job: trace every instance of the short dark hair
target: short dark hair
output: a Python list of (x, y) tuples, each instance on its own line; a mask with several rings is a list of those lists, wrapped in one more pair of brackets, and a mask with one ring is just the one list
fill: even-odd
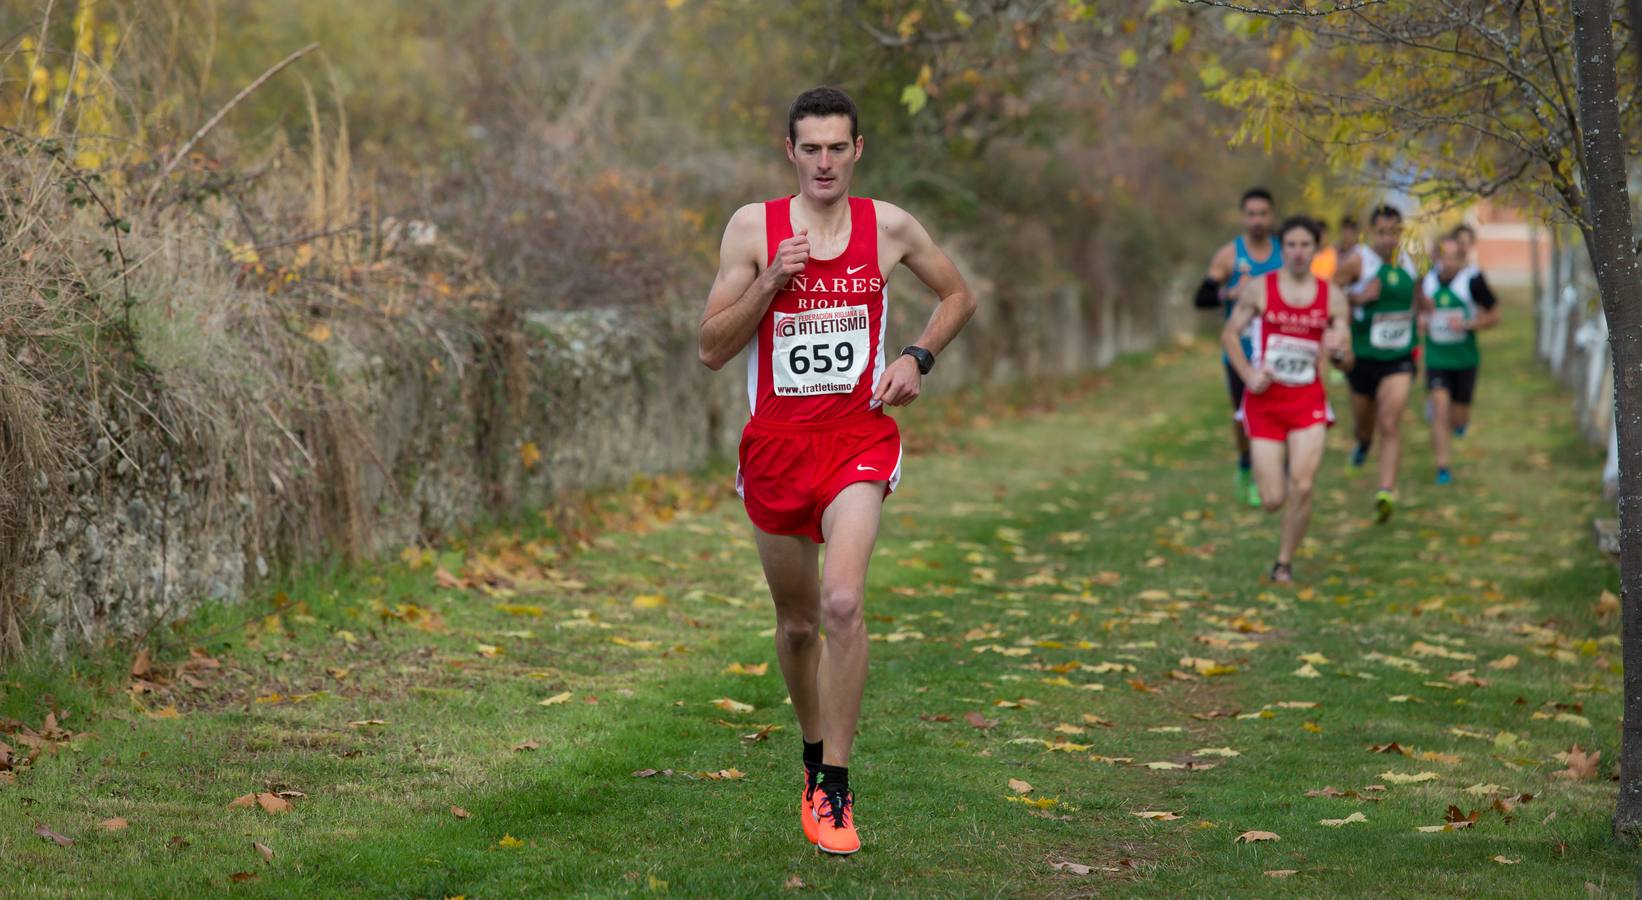
[(1339, 222), (1339, 227), (1342, 231), (1347, 228), (1359, 229), (1360, 225), (1355, 217), (1350, 215), (1343, 215)]
[(1457, 247), (1459, 243), (1456, 230), (1447, 234), (1440, 236), (1436, 241), (1434, 249), (1439, 252), (1445, 244), (1453, 244)]
[(1240, 209), (1251, 199), (1262, 199), (1271, 205), (1276, 206), (1272, 193), (1266, 188), (1262, 186), (1256, 186), (1250, 188), (1243, 193), (1238, 204)]
[(1475, 241), (1477, 235), (1476, 230), (1468, 224), (1461, 223), (1452, 230), (1451, 235), (1456, 238), (1462, 233), (1467, 234)]
[(788, 123), (789, 139), (796, 143), (796, 124), (800, 119), (813, 117), (847, 116), (850, 122), (852, 141), (860, 136), (857, 107), (851, 98), (844, 92), (835, 88), (823, 86), (804, 91), (794, 100), (789, 111)]
[(1297, 228), (1307, 231), (1313, 238), (1315, 243), (1321, 243), (1321, 232), (1319, 224), (1310, 217), (1302, 215), (1294, 215), (1284, 221), (1278, 231), (1279, 240), (1286, 238), (1287, 233)]
[(1402, 212), (1395, 206), (1388, 204), (1384, 204), (1375, 207), (1370, 217), (1369, 223), (1372, 228), (1381, 218), (1387, 218), (1401, 220), (1403, 217)]

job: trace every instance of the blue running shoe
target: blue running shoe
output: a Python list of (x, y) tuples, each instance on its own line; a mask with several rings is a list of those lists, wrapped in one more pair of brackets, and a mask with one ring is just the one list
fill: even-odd
[(1435, 484), (1439, 486), (1443, 486), (1452, 484), (1453, 478), (1451, 471), (1447, 468), (1439, 468), (1436, 473)]

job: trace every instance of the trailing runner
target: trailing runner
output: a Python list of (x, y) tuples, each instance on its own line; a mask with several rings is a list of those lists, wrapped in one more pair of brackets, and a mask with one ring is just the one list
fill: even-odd
[[(1310, 524), (1315, 477), (1323, 457), (1326, 430), (1335, 421), (1319, 373), (1319, 360), (1326, 354), (1338, 367), (1351, 368), (1348, 308), (1343, 293), (1312, 273), (1313, 256), (1321, 238), (1320, 229), (1307, 217), (1286, 220), (1278, 233), (1284, 261), (1283, 269), (1249, 281), (1238, 293), (1238, 300), (1221, 336), (1232, 366), (1248, 386), (1243, 399), (1242, 419), (1252, 444), (1253, 468), (1265, 510), (1283, 513), (1279, 550), (1269, 578), (1278, 583), (1292, 582), (1292, 560)], [(1244, 352), (1240, 335), (1256, 321), (1258, 339), (1253, 357)]]
[(1415, 369), (1416, 316), (1429, 306), (1410, 263), (1398, 258), (1403, 229), (1403, 214), (1393, 206), (1383, 205), (1375, 209), (1369, 220), (1369, 241), (1341, 263), (1334, 279), (1337, 285), (1350, 285), (1345, 294), (1351, 305), (1352, 350), (1355, 361), (1347, 376), (1350, 384), (1356, 443), (1350, 462), (1353, 469), (1363, 467), (1372, 444), (1379, 443), (1378, 479), (1375, 507), (1377, 522), (1387, 522), (1395, 510), (1397, 477), (1401, 456), (1400, 427)]
[[(796, 170), (799, 194), (744, 206), (730, 218), (722, 243), (720, 264), (698, 334), (700, 358), (715, 371), (747, 347), (750, 416), (740, 444), (737, 488), (744, 501), (776, 612), (776, 653), (802, 733), (805, 776), (799, 811), (804, 833), (822, 851), (846, 855), (860, 848), (848, 767), (867, 675), (869, 647), (864, 618), (866, 573), (880, 525), (881, 504), (901, 477), (901, 448), (896, 423), (882, 409), (915, 401), (936, 358), (970, 318), (976, 301), (955, 266), (911, 215), (890, 203), (849, 195), (853, 171), (864, 149), (856, 107), (844, 92), (822, 86), (801, 94), (789, 109), (786, 153)], [(887, 276), (902, 263), (938, 296), (938, 303), (918, 342), (891, 357), (885, 353)], [(828, 543), (824, 566), (818, 567), (820, 543)]]
[[(1239, 285), (1280, 268), (1282, 264), (1281, 254), (1271, 233), (1276, 218), (1272, 193), (1262, 187), (1253, 187), (1244, 192), (1238, 203), (1244, 232), (1220, 248), (1212, 258), (1207, 273), (1194, 298), (1194, 305), (1199, 308), (1223, 307), (1227, 318), (1231, 315)], [(1236, 472), (1236, 486), (1238, 497), (1252, 506), (1260, 506), (1259, 492), (1251, 473), (1250, 442), (1237, 415), (1241, 407), (1245, 386), (1227, 355), (1222, 360), (1233, 412), (1232, 431), (1239, 456)], [(1253, 334), (1245, 334), (1240, 341), (1246, 356), (1253, 352)]]
[(1424, 329), (1426, 380), (1432, 406), (1432, 433), (1437, 485), (1451, 484), (1451, 437), (1462, 437), (1468, 427), (1480, 361), (1476, 332), (1495, 326), (1501, 317), (1497, 301), (1479, 269), (1466, 263), (1465, 251), (1457, 232), (1440, 240), (1435, 253), (1437, 264), (1425, 277), (1422, 288), (1434, 305)]

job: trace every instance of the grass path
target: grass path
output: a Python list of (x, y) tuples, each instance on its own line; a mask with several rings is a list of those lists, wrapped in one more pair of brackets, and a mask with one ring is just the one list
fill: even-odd
[[(1608, 838), (1619, 708), (1617, 618), (1597, 606), (1618, 575), (1590, 546), (1598, 458), (1567, 427), (1566, 401), (1530, 361), (1525, 308), (1488, 337), (1477, 427), (1459, 447), (1456, 486), (1437, 489), (1416, 413), (1403, 507), (1389, 527), (1370, 523), (1371, 483), (1344, 473), (1344, 428), (1331, 435), (1314, 527), (1289, 590), (1259, 582), (1275, 548), (1275, 522), (1232, 503), (1219, 364), (1206, 341), (1125, 363), (1095, 378), (989, 398), (929, 403), (902, 418), (915, 447), (903, 491), (891, 500), (868, 595), (874, 662), (853, 769), (867, 851), (845, 861), (816, 857), (797, 828), (798, 741), (769, 643), (771, 619), (742, 512), (714, 478), (666, 480), (603, 501), (622, 528), (582, 542), (544, 528), (502, 532), (385, 565), (311, 576), (254, 605), (209, 611), (172, 634), (134, 695), (129, 652), (112, 650), (62, 668), (18, 667), (0, 685), (0, 742), (47, 750), (0, 788), (0, 865), (10, 895), (500, 896), (552, 894), (1332, 896), (1629, 896), (1639, 858)], [(1574, 744), (1602, 755), (1590, 780), (1558, 777)], [(290, 812), (229, 807), (236, 796), (284, 791)], [(1451, 805), (1476, 824), (1434, 834)], [(41, 824), (76, 841), (65, 847), (34, 834)], [(1281, 840), (1237, 844), (1247, 831), (1274, 832)], [(48, 710), (65, 712), (57, 731), (40, 734)]]

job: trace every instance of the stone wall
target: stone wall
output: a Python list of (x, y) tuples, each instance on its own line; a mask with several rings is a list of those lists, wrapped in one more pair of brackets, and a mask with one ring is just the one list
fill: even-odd
[[(688, 298), (668, 310), (539, 311), (480, 323), (452, 321), (447, 328), (416, 331), (338, 324), (338, 337), (321, 349), (331, 395), (286, 420), (272, 404), (250, 429), (199, 428), (168, 447), (129, 403), (104, 410), (100, 437), (75, 452), (83, 461), (50, 487), (56, 498), (37, 543), (37, 559), (20, 573), (24, 617), (56, 652), (118, 633), (142, 632), (158, 619), (183, 614), (202, 603), (234, 601), (281, 563), (342, 553), (379, 554), (509, 513), (549, 504), (565, 493), (623, 482), (635, 474), (699, 468), (713, 453), (733, 455), (746, 414), (745, 360), (737, 358), (716, 374), (699, 365), (694, 347), (699, 298)], [(1121, 353), (1141, 350), (1193, 323), (1183, 293), (1167, 306), (1124, 306), (1073, 280), (1006, 294), (978, 272), (968, 273), (981, 301), (976, 319), (942, 358), (929, 390), (1075, 373), (1104, 366)], [(908, 275), (891, 284), (890, 352), (915, 339), (932, 309), (927, 291)]]

